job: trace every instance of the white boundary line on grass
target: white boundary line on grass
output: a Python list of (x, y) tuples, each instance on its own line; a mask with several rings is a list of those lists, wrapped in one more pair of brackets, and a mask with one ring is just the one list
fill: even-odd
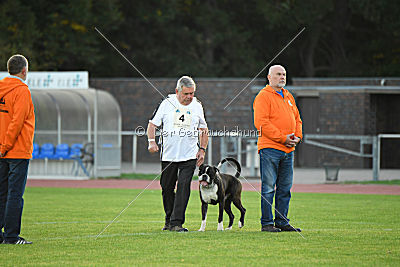
[[(65, 221), (61, 221), (59, 222), (39, 222), (27, 223), (24, 225), (46, 225), (67, 224), (96, 224), (105, 223), (109, 223), (112, 221), (69, 221), (71, 222)], [(352, 224), (367, 225), (369, 225), (378, 226), (382, 224), (375, 222), (367, 222), (362, 221), (358, 222), (352, 222)], [(164, 223), (164, 221), (135, 221), (135, 223), (142, 224), (146, 224), (148, 223), (153, 224), (157, 224)], [(325, 221), (329, 224), (348, 224), (348, 222), (340, 221), (331, 221), (327, 220)], [(131, 224), (131, 221), (117, 221), (113, 223), (126, 223)]]
[[(97, 236), (95, 235), (83, 235), (85, 236), (81, 236), (63, 237), (51, 237), (39, 239), (38, 240), (50, 241), (53, 240), (58, 240), (77, 239), (82, 239), (93, 238), (97, 238)], [(146, 233), (138, 232), (139, 233), (134, 233), (116, 234), (110, 234), (100, 236), (105, 238), (108, 237), (124, 236), (128, 236), (155, 235), (159, 233), (149, 233), (151, 232)]]
[[(154, 232), (146, 232), (126, 233), (107, 234), (103, 234), (100, 238), (120, 237), (135, 236), (142, 236), (161, 235), (170, 233), (173, 234), (180, 234), (184, 235), (191, 234), (203, 234), (196, 230), (191, 231), (179, 233), (171, 233), (170, 231), (164, 232), (166, 231)], [(41, 240), (46, 241), (57, 240), (78, 239), (97, 238), (97, 236), (95, 235), (82, 235), (84, 236), (56, 237), (49, 237), (37, 239), (39, 241)]]
[[(164, 235), (169, 233), (169, 231), (166, 233), (164, 230), (159, 232), (139, 232), (133, 233), (105, 234), (100, 237), (103, 238), (118, 237), (141, 236)], [(65, 240), (75, 240), (93, 238), (97, 235), (84, 235), (82, 236), (74, 236), (64, 237), (66, 236), (58, 237), (48, 237), (36, 239), (33, 241), (42, 241)], [(341, 229), (336, 228), (323, 228), (317, 229), (313, 228), (306, 231), (309, 232), (325, 232), (334, 231), (336, 232)], [(397, 231), (397, 229), (364, 229), (363, 233), (364, 232), (373, 232), (392, 231)], [(197, 234), (201, 235), (205, 234), (196, 230), (183, 233), (177, 233), (184, 235), (193, 234)], [(215, 230), (216, 231), (205, 231), (207, 232), (212, 233), (219, 232)], [(248, 233), (258, 233), (258, 231), (245, 232)], [(231, 231), (223, 231), (226, 232), (233, 232)], [(360, 229), (356, 230), (360, 232)], [(170, 234), (175, 234), (174, 232)]]
[[(59, 224), (90, 224), (107, 223), (111, 223), (111, 221), (73, 221), (67, 222), (69, 221), (62, 221), (58, 222), (35, 222), (31, 224), (38, 225), (42, 225)], [(135, 223), (163, 223), (163, 221), (135, 221)], [(131, 223), (128, 221), (118, 221), (115, 223)]]

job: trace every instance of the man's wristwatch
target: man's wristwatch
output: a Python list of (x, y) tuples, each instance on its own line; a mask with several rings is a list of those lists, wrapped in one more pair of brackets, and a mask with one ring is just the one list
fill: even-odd
[(199, 147), (199, 150), (204, 150), (202, 151), (206, 152), (206, 148), (202, 147)]
[(155, 139), (148, 139), (148, 142), (155, 141)]

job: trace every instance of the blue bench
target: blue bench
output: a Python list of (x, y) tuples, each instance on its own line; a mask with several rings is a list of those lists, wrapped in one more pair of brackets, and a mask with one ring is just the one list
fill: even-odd
[[(74, 163), (72, 167), (72, 173), (77, 176), (80, 168), (89, 178), (90, 172), (94, 162), (94, 150), (93, 143), (88, 143), (84, 145), (79, 143), (75, 143), (70, 146), (64, 143), (55, 146), (50, 143), (44, 143), (41, 147), (34, 142), (33, 147), (32, 159), (40, 159), (51, 160), (74, 160)], [(106, 147), (113, 146), (109, 144), (105, 144)]]
[(55, 149), (53, 144), (49, 143), (44, 143), (40, 148), (37, 158), (39, 159), (43, 159), (47, 158), (48, 159), (52, 159), (55, 153)]
[(38, 144), (34, 143), (33, 148), (32, 159), (46, 159), (44, 158), (51, 159), (59, 160), (68, 159), (73, 159), (74, 157), (78, 157), (81, 155), (81, 151), (84, 145), (80, 144), (75, 144), (71, 145), (71, 149), (68, 144), (63, 143), (55, 146), (51, 143), (47, 143), (43, 144), (40, 148)]

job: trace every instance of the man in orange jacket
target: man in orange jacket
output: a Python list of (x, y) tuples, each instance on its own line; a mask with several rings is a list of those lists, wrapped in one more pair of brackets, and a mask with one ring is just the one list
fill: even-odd
[(19, 236), (21, 228), (21, 220), (24, 201), (23, 196), (25, 190), (29, 161), (31, 157), (33, 148), (33, 141), (35, 122), (34, 108), (29, 88), (25, 83), (28, 70), (28, 61), (23, 55), (14, 55), (8, 60), (7, 65), (8, 71), (10, 75), (0, 81), (0, 240), (4, 244), (30, 244), (32, 243)]
[[(262, 213), (261, 222), (262, 227), (261, 231), (271, 232), (290, 231), (296, 231), (300, 232), (301, 230), (290, 225), (287, 217), (291, 195), (291, 190), (293, 179), (293, 164), (295, 147), (300, 141), (302, 137), (302, 122), (293, 97), (290, 92), (283, 88), (286, 84), (286, 70), (281, 65), (275, 65), (270, 67), (268, 75), (269, 84), (259, 92), (255, 99), (253, 104), (254, 114), (254, 122), (255, 126), (259, 132), (258, 143), (258, 149), (260, 157), (260, 170), (262, 183), (261, 196), (261, 209)], [(272, 214), (272, 203), (274, 199), (275, 194), (275, 221)]]

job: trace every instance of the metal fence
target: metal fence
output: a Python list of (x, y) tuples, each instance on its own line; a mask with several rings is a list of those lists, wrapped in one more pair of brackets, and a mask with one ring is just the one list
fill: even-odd
[[(305, 134), (303, 138), (304, 143), (322, 148), (359, 157), (368, 158), (372, 159), (372, 164), (373, 180), (379, 180), (380, 165), (381, 153), (380, 149), (381, 145), (381, 139), (386, 138), (400, 138), (400, 134), (380, 134), (376, 136), (358, 135), (327, 135)], [(257, 170), (259, 166), (259, 160), (257, 150), (257, 137), (247, 135), (234, 132), (224, 132), (220, 134), (213, 133), (209, 135), (209, 142), (207, 152), (207, 160), (208, 164), (212, 164), (213, 150), (213, 140), (220, 137), (220, 150), (221, 158), (229, 156), (235, 156), (241, 163), (245, 155), (246, 166), (250, 168), (250, 176), (256, 176)], [(132, 168), (135, 173), (137, 162), (137, 153), (138, 143), (137, 145), (138, 136), (143, 136), (145, 132), (126, 131), (122, 131), (122, 135), (127, 136), (132, 136)], [(321, 142), (322, 141), (331, 141), (333, 140), (344, 140), (359, 141), (359, 151), (355, 151)], [(364, 147), (366, 145), (372, 145), (372, 153), (366, 153)]]

